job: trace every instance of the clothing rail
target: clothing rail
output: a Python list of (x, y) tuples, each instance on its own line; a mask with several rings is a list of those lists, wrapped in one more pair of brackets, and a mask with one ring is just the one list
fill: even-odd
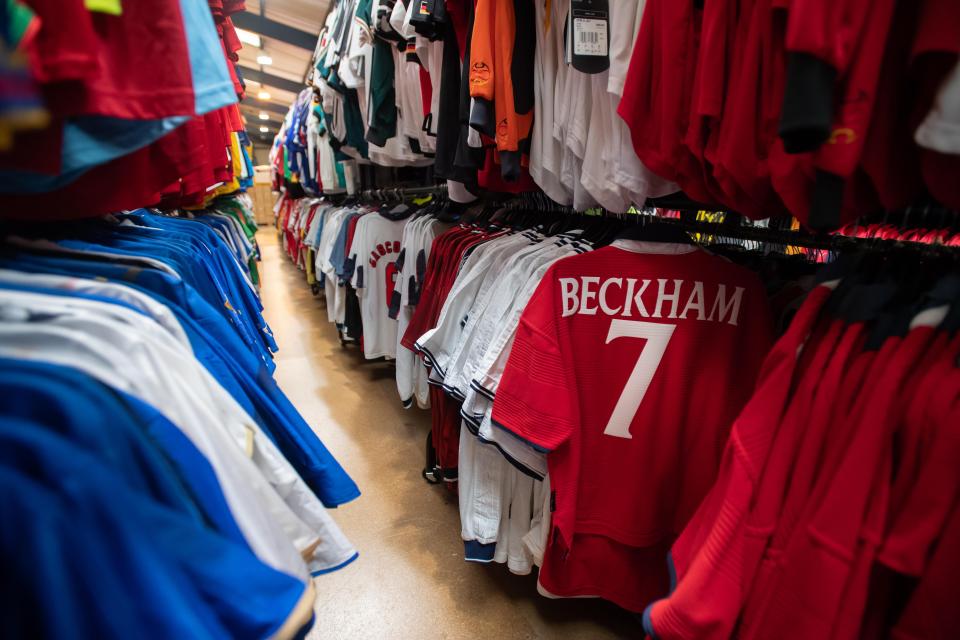
[(747, 240), (771, 244), (829, 251), (836, 253), (864, 250), (913, 250), (933, 256), (960, 258), (960, 247), (949, 245), (903, 240), (894, 240), (878, 238), (864, 238), (836, 233), (825, 233), (815, 234), (807, 232), (746, 225), (741, 223), (742, 218), (735, 216), (731, 222), (713, 222), (680, 218), (665, 218), (652, 213), (636, 213), (641, 222), (654, 222), (676, 225), (686, 231), (723, 237)]
[[(933, 243), (875, 238), (864, 238), (836, 233), (814, 233), (757, 226), (746, 223), (744, 218), (735, 214), (728, 215), (728, 220), (721, 222), (712, 222), (687, 218), (682, 214), (706, 208), (693, 203), (694, 208), (678, 207), (682, 202), (690, 206), (691, 202), (682, 200), (668, 204), (659, 199), (647, 202), (647, 207), (636, 213), (622, 214), (604, 211), (601, 215), (608, 216), (628, 223), (632, 221), (642, 224), (655, 222), (676, 225), (686, 231), (726, 238), (746, 240), (770, 244), (828, 251), (837, 253), (861, 250), (913, 250), (932, 256), (960, 258), (960, 247)], [(366, 200), (402, 199), (406, 197), (432, 194), (444, 196), (447, 192), (446, 183), (428, 186), (369, 189), (359, 193), (360, 198)], [(528, 193), (511, 199), (514, 206), (521, 207), (527, 205), (547, 213), (577, 215), (582, 213), (550, 201), (545, 198), (531, 199)], [(654, 212), (653, 206), (681, 211), (681, 218), (662, 217)]]
[(446, 184), (435, 185), (418, 187), (403, 187), (379, 189), (368, 189), (360, 192), (360, 197), (365, 200), (384, 200), (392, 198), (399, 200), (410, 196), (433, 195), (444, 195), (448, 192)]

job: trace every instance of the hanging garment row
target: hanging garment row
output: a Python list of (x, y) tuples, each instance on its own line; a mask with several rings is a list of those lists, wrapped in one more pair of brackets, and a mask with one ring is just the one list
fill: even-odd
[[(748, 225), (743, 231), (707, 212), (670, 219), (559, 215), (534, 208), (530, 199), (469, 207), (435, 198), (428, 203), (332, 203), (315, 198), (284, 202), (280, 226), (293, 259), (323, 275), (328, 311), (353, 289), (362, 302), (371, 273), (374, 302), (355, 329), (367, 356), (395, 358), (399, 397), (405, 406), (431, 407), (436, 476), (458, 493), (465, 560), (502, 563), (520, 575), (538, 569), (538, 591), (548, 597), (602, 597), (640, 614), (651, 637), (887, 637), (933, 637), (952, 623), (923, 613), (944, 604), (957, 585), (951, 535), (960, 481), (945, 471), (955, 424), (948, 385), (958, 366), (953, 327), (960, 306), (955, 249), (921, 242), (954, 237), (957, 229), (900, 230), (897, 241), (888, 223), (881, 240), (813, 236)], [(353, 248), (361, 224), (391, 230), (373, 246), (396, 240), (392, 268), (370, 264), (366, 244)], [(939, 482), (935, 501), (922, 499), (929, 482)]]
[(754, 394), (734, 423), (721, 464), (721, 474), (671, 549), (673, 593), (648, 607), (643, 622), (649, 635), (660, 638), (792, 637), (949, 638), (957, 618), (949, 599), (957, 587), (958, 484), (955, 472), (958, 417), (956, 404), (958, 303), (956, 265), (937, 261), (907, 275), (903, 270), (919, 266), (901, 256), (866, 255), (826, 267), (787, 331), (766, 358)]
[(556, 202), (582, 210), (598, 205), (616, 212), (681, 189), (693, 199), (757, 219), (787, 213), (816, 229), (835, 228), (873, 210), (903, 208), (927, 192), (954, 209), (960, 208), (957, 186), (960, 67), (960, 48), (952, 36), (960, 27), (960, 8), (948, 0), (883, 3), (868, 10), (821, 0), (791, 6), (771, 0), (747, 3), (725, 0), (704, 3), (663, 0), (583, 6), (579, 0), (551, 2), (344, 0), (335, 4), (318, 39), (310, 83), (291, 108), (272, 155), (278, 176), (301, 183), (310, 195), (342, 190), (342, 176), (365, 161), (387, 166), (432, 164), (434, 174), (462, 188), (515, 193), (540, 189)]
[(25, 0), (1, 3), (0, 10), (0, 74), (4, 89), (0, 98), (0, 206), (2, 218), (32, 220), (78, 219), (146, 206), (201, 207), (218, 197), (253, 185), (252, 148), (237, 103), (245, 91), (235, 67), (241, 45), (229, 16), (244, 9), (243, 0), (159, 0), (152, 2), (61, 0)]
[[(246, 198), (229, 198), (202, 212), (175, 217), (140, 210), (92, 221), (6, 228), (0, 255), (2, 406), (0, 410), (4, 522), (18, 523), (5, 531), (2, 555), (17, 586), (4, 606), (4, 624), (15, 635), (86, 637), (155, 635), (198, 638), (293, 638), (305, 632), (313, 618), (313, 576), (340, 569), (358, 556), (327, 511), (360, 495), (356, 486), (276, 384), (271, 374), (276, 344), (263, 318), (255, 278), (255, 223)], [(99, 602), (131, 603), (123, 608), (92, 606), (85, 600), (94, 579)], [(38, 618), (37, 610), (57, 613)]]

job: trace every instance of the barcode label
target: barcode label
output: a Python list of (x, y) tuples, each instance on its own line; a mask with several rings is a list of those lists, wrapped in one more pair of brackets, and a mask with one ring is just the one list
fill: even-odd
[(574, 18), (574, 55), (587, 56), (608, 56), (607, 25), (606, 20), (598, 19)]

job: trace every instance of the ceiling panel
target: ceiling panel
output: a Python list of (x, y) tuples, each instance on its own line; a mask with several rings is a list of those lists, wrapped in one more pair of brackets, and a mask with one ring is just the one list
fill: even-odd
[[(267, 37), (263, 37), (261, 50), (245, 44), (239, 53), (241, 66), (260, 70), (264, 73), (297, 83), (303, 83), (313, 52)], [(283, 119), (283, 114), (267, 111), (269, 119), (264, 122), (258, 118), (264, 104), (274, 105), (284, 112), (297, 97), (296, 93), (265, 84), (262, 88), (260, 82), (245, 78), (247, 86), (247, 97), (241, 104), (241, 111), (247, 121), (247, 129), (255, 142), (268, 143), (279, 129)], [(262, 7), (264, 17), (290, 27), (318, 35), (330, 7), (332, 0), (246, 0), (246, 11), (260, 16)], [(260, 66), (255, 59), (262, 54), (272, 57), (272, 64)], [(256, 96), (263, 87), (271, 96), (268, 101), (260, 101)], [(264, 135), (258, 131), (261, 126), (266, 126), (271, 130)]]
[(268, 55), (272, 60), (271, 65), (263, 65), (263, 72), (297, 82), (302, 82), (310, 62), (310, 55), (303, 50), (265, 39), (262, 51), (249, 46), (239, 50), (240, 65), (256, 69), (261, 68), (256, 59), (261, 55)]
[[(271, 86), (268, 86), (264, 88), (271, 96), (269, 103), (275, 104), (286, 108), (296, 99), (297, 94)], [(243, 104), (259, 104), (261, 101), (256, 97), (261, 88), (261, 84), (255, 81), (249, 79), (245, 79), (247, 87), (247, 96)]]
[[(250, 127), (262, 125), (273, 126), (278, 128), (284, 119), (284, 115), (262, 110), (255, 105), (241, 104), (241, 112), (247, 120)], [(263, 120), (258, 117), (262, 113), (267, 114), (268, 120)]]
[[(266, 17), (299, 29), (313, 33), (318, 33), (329, 9), (330, 4), (329, 0), (263, 0)], [(259, 14), (261, 7), (261, 0), (246, 0), (247, 12)]]

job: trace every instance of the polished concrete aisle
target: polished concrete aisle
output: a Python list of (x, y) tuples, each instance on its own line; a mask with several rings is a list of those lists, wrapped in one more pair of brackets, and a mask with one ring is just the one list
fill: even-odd
[(550, 601), (538, 595), (534, 576), (514, 576), (501, 564), (482, 565), (464, 562), (456, 497), (442, 487), (428, 486), (421, 477), (424, 456), (423, 445), (431, 424), (428, 412), (401, 408), (390, 364), (364, 362), (356, 346), (342, 349), (321, 300), (313, 296), (301, 272), (284, 255), (272, 228), (262, 228), (257, 237), (263, 253), (261, 269), (265, 315), (279, 342), (276, 377), (280, 385), (359, 486), (363, 496), (332, 513), (361, 556), (341, 571), (317, 578), (316, 626), (308, 638), (454, 640), (478, 638), (486, 640), (569, 638), (599, 639), (641, 637), (640, 627), (633, 617), (609, 603), (595, 600)]

